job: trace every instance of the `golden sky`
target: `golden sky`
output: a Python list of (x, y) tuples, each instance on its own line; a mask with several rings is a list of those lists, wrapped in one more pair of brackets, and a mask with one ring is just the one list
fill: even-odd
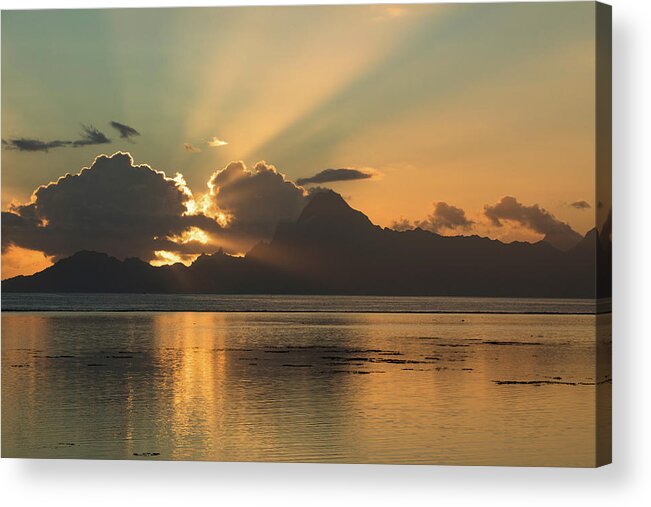
[[(351, 206), (364, 212), (375, 223), (388, 227), (397, 223), (428, 226), (442, 234), (480, 234), (507, 241), (538, 241), (546, 235), (534, 223), (540, 210), (582, 235), (595, 225), (595, 7), (593, 2), (535, 3), (159, 9), (134, 9), (2, 12), (2, 211), (29, 203), (36, 188), (92, 165), (98, 155), (128, 150), (135, 164), (146, 164), (172, 178), (178, 172), (184, 177), (183, 191), (215, 220), (228, 227), (229, 213), (219, 209), (218, 188), (209, 189), (208, 182), (233, 161), (243, 161), (238, 178), (282, 176), (292, 182), (337, 167), (368, 174), (368, 178), (320, 183), (341, 193)], [(3, 253), (2, 278), (37, 271), (62, 253), (61, 248), (42, 252), (29, 241), (14, 241)], [(504, 213), (501, 227), (487, 217), (484, 207), (498, 204), (506, 195), (516, 198), (519, 208), (517, 220)], [(219, 234), (194, 225), (207, 236), (184, 229), (186, 243), (222, 244)], [(437, 202), (463, 211), (466, 221), (451, 227), (441, 226), (450, 215), (436, 216)], [(247, 194), (232, 194), (247, 202), (229, 204), (243, 215), (257, 202)], [(278, 205), (280, 216), (290, 216), (302, 197), (292, 192), (290, 204)], [(93, 126), (112, 141), (100, 145), (80, 125)], [(18, 141), (64, 142), (45, 150)], [(194, 254), (178, 251), (168, 260), (163, 253), (150, 260), (160, 263)], [(111, 120), (138, 130), (138, 136), (110, 125)], [(255, 173), (256, 163), (265, 160), (265, 170)], [(3, 236), (7, 236), (7, 220), (3, 216)]]

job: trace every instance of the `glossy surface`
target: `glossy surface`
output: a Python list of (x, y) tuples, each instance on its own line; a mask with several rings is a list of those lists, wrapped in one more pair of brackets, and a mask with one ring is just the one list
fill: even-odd
[(594, 462), (595, 380), (595, 366), (595, 315), (467, 315), (324, 313), (3, 313), (2, 318), (2, 456), (137, 459), (361, 462), (591, 466)]

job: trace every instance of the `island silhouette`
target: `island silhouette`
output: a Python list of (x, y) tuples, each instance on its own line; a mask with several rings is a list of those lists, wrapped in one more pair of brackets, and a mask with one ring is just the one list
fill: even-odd
[(329, 190), (315, 193), (295, 223), (279, 223), (271, 242), (259, 242), (243, 257), (229, 255), (220, 250), (211, 254), (202, 254), (189, 267), (180, 263), (155, 267), (137, 258), (118, 259), (102, 252), (80, 251), (31, 276), (19, 276), (2, 281), (2, 290), (6, 292), (170, 293), (370, 295), (586, 298), (610, 296), (610, 276), (604, 272), (610, 264), (611, 244), (607, 225), (599, 232), (592, 228), (574, 248), (562, 252), (544, 240), (536, 243), (516, 242), (508, 243), (477, 236), (444, 236), (420, 229), (399, 231), (374, 225), (363, 213), (350, 207), (338, 193)]

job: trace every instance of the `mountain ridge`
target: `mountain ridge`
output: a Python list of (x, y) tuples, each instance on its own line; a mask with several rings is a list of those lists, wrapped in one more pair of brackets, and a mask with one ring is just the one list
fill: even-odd
[(129, 292), (259, 294), (430, 295), (437, 296), (571, 297), (596, 297), (596, 253), (599, 237), (598, 233), (589, 233), (573, 248), (564, 253), (543, 240), (534, 244), (521, 242), (508, 243), (477, 236), (442, 236), (419, 228), (406, 231), (397, 231), (375, 225), (361, 212), (350, 207), (340, 195), (332, 191), (315, 193), (295, 222), (279, 224), (271, 241), (258, 243), (243, 257), (231, 256), (220, 250), (212, 254), (202, 254), (189, 266), (178, 264), (155, 267), (135, 257), (121, 260), (101, 252), (80, 251), (31, 276), (20, 276), (2, 281), (2, 289), (7, 292)]

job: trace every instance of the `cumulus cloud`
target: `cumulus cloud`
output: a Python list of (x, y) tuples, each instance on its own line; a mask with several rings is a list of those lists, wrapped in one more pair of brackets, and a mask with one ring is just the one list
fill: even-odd
[(346, 181), (368, 179), (374, 176), (373, 172), (347, 168), (328, 168), (310, 177), (296, 179), (296, 183), (299, 185), (318, 184), (342, 181)]
[(212, 137), (206, 140), (206, 144), (211, 147), (220, 147), (228, 144), (227, 142), (223, 140), (216, 137)]
[(148, 261), (156, 257), (155, 251), (170, 251), (186, 254), (204, 251), (201, 235), (192, 234), (195, 229), (215, 234), (222, 229), (215, 220), (199, 213), (188, 214), (188, 204), (193, 198), (182, 177), (170, 178), (146, 165), (134, 165), (131, 155), (118, 152), (112, 156), (103, 155), (95, 159), (92, 165), (77, 174), (68, 174), (49, 184), (36, 189), (29, 203), (11, 206), (8, 212), (2, 212), (2, 249), (12, 246), (41, 251), (57, 259), (85, 249), (100, 251), (124, 258), (134, 255)]
[(111, 143), (111, 140), (103, 133), (91, 125), (82, 125), (82, 130), (80, 134), (80, 138), (76, 140), (65, 140), (43, 141), (38, 139), (26, 138), (3, 139), (2, 144), (5, 149), (32, 152), (39, 152), (37, 151), (47, 152), (51, 149), (69, 146), (76, 147), (105, 144)]
[(120, 135), (120, 138), (125, 139), (131, 141), (131, 137), (140, 136), (140, 133), (134, 128), (124, 124), (115, 121), (111, 121), (110, 126), (117, 130)]
[(546, 210), (536, 204), (528, 206), (524, 205), (511, 196), (505, 196), (495, 205), (485, 205), (484, 214), (491, 222), (493, 226), (502, 227), (504, 221), (511, 222), (543, 235), (545, 241), (562, 250), (566, 250), (577, 244), (583, 238), (566, 223), (559, 220)]
[(201, 149), (187, 142), (183, 144), (185, 151), (191, 152), (192, 153), (196, 153), (201, 152)]
[(404, 218), (402, 218), (392, 224), (391, 228), (400, 231), (413, 229), (418, 227), (425, 230), (438, 233), (467, 231), (474, 225), (473, 221), (468, 219), (464, 210), (444, 202), (434, 202), (434, 211), (424, 220), (413, 222), (413, 223)]
[(434, 205), (434, 212), (429, 215), (427, 219), (419, 224), (420, 227), (435, 232), (439, 232), (444, 229), (453, 230), (467, 230), (475, 223), (467, 218), (464, 210), (444, 202), (436, 202)]
[(208, 195), (212, 209), (212, 214), (218, 213), (226, 216), (227, 224), (224, 233), (229, 235), (232, 241), (239, 243), (241, 249), (248, 249), (256, 242), (271, 238), (279, 222), (296, 220), (306, 204), (308, 193), (302, 188), (290, 181), (272, 165), (262, 161), (257, 163), (253, 169), (248, 169), (242, 161), (230, 162), (224, 169), (214, 173), (208, 183), (210, 191)]
[(592, 207), (591, 206), (588, 202), (584, 200), (574, 202), (570, 204), (570, 206), (576, 209), (582, 210), (585, 209), (589, 209)]

